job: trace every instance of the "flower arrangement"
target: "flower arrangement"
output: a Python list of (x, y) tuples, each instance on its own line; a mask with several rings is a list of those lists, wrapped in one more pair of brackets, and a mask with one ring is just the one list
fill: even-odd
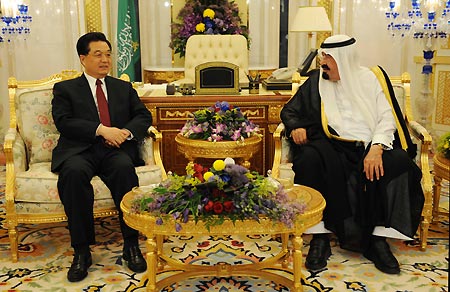
[(222, 224), (225, 219), (235, 220), (253, 219), (259, 221), (261, 215), (271, 219), (275, 222), (281, 222), (292, 228), (298, 214), (305, 212), (306, 205), (302, 202), (290, 200), (282, 185), (271, 178), (262, 176), (234, 163), (232, 158), (227, 159), (214, 161), (212, 167), (208, 169), (199, 164), (187, 165), (186, 170), (186, 176), (180, 176), (170, 173), (168, 179), (164, 181), (147, 193), (139, 193), (132, 202), (132, 212), (139, 213), (148, 212), (157, 217), (156, 224), (161, 225), (169, 218), (175, 219), (175, 229), (179, 232), (182, 228), (182, 223), (186, 223), (191, 218), (196, 222), (203, 220), (207, 229), (213, 226)]
[(239, 107), (235, 107), (227, 102), (225, 101), (221, 102), (217, 101), (214, 105), (205, 109), (196, 110), (193, 114), (193, 119), (187, 121), (180, 131), (183, 136), (192, 139), (199, 139), (214, 142), (226, 140), (231, 141), (241, 141), (254, 135), (259, 135), (259, 127), (252, 122), (248, 120), (246, 116), (242, 113)]
[(450, 132), (447, 133), (441, 136), (438, 142), (437, 148), (438, 152), (442, 154), (445, 158), (450, 159)]
[(248, 30), (246, 26), (241, 24), (238, 5), (234, 1), (222, 0), (187, 0), (185, 5), (180, 11), (177, 17), (178, 22), (172, 24), (171, 40), (169, 47), (175, 50), (175, 53), (179, 53), (180, 57), (184, 57), (187, 40), (191, 35), (198, 34), (239, 34), (245, 36), (249, 42)]

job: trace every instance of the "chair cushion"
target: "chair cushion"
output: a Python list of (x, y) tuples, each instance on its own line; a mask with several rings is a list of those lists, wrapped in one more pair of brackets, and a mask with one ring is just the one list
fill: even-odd
[[(37, 88), (17, 90), (16, 106), (17, 124), (22, 137), (23, 138), (28, 151), (27, 155), (36, 162), (47, 162), (51, 161), (50, 141), (54, 142), (55, 139), (58, 132), (54, 123), (51, 112), (51, 101), (53, 97), (52, 90), (53, 85), (48, 85)], [(42, 147), (48, 147), (50, 148), (45, 149)]]
[(405, 90), (403, 86), (402, 85), (394, 84), (393, 85), (394, 94), (396, 98), (401, 110), (403, 114), (404, 116), (405, 114), (405, 109), (404, 105), (405, 101)]
[(33, 131), (34, 135), (31, 143), (31, 147), (30, 164), (38, 163), (43, 162), (47, 162), (51, 161), (52, 157), (52, 150), (56, 147), (59, 137), (59, 133), (53, 133), (45, 135), (42, 135), (43, 132), (39, 132)]
[[(43, 162), (30, 165), (30, 168), (26, 171), (16, 173), (16, 186), (17, 190), (16, 201), (16, 209), (18, 213), (25, 213), (64, 212), (57, 190), (57, 182), (58, 176), (50, 171), (50, 162)], [(105, 207), (115, 207), (109, 190), (97, 175), (91, 180), (94, 190), (94, 208)], [(136, 167), (136, 171), (139, 179), (139, 184), (142, 186), (158, 183), (162, 180), (160, 167), (154, 165), (148, 165), (144, 166)]]

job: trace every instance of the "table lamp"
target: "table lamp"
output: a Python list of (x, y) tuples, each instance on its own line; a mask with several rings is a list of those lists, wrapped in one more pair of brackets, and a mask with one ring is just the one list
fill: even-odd
[(305, 7), (299, 7), (296, 14), (294, 21), (291, 26), (290, 31), (295, 32), (308, 32), (308, 53), (305, 59), (299, 67), (300, 75), (305, 76), (308, 70), (311, 65), (312, 61), (317, 53), (317, 49), (312, 44), (312, 40), (313, 32), (327, 31), (331, 31), (332, 27), (324, 7), (318, 6), (309, 6)]

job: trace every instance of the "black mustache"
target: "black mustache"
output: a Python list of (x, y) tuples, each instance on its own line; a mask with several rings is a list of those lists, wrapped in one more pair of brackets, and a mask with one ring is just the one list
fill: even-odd
[(330, 69), (327, 64), (323, 64), (322, 66), (321, 64), (321, 68), (326, 70), (330, 70)]

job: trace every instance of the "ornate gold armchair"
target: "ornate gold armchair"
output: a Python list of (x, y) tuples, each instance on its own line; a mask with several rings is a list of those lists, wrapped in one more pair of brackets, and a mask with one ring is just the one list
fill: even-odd
[[(71, 70), (67, 70), (44, 79), (29, 81), (19, 81), (12, 76), (8, 80), (10, 115), (10, 122), (9, 129), (5, 137), (4, 148), (6, 159), (6, 220), (10, 241), (12, 259), (15, 263), (18, 259), (18, 224), (31, 224), (61, 222), (67, 219), (57, 191), (57, 183), (58, 175), (50, 171), (52, 149), (56, 146), (59, 135), (52, 118), (51, 111), (52, 89), (55, 82), (79, 76), (81, 73)], [(146, 165), (136, 168), (141, 186), (161, 182), (166, 176), (160, 155), (160, 151), (162, 136), (155, 128), (149, 127), (149, 136), (144, 142), (141, 148), (141, 153)], [(92, 181), (95, 195), (94, 202), (94, 216), (99, 217), (115, 215), (117, 212), (109, 190), (98, 177), (94, 177)]]
[[(429, 164), (429, 148), (433, 140), (427, 130), (414, 120), (411, 107), (410, 86), (410, 77), (409, 73), (404, 73), (399, 77), (390, 77), (396, 97), (404, 115), (412, 138), (418, 147), (418, 152), (416, 158), (416, 162), (422, 171), (422, 186), (425, 197), (425, 200), (419, 232), (420, 245), (422, 250), (426, 250), (429, 225), (432, 219), (432, 208), (433, 204), (432, 191), (432, 181)], [(273, 134), (274, 144), (275, 142), (274, 162), (272, 168), (272, 176), (275, 178), (288, 179), (292, 179), (294, 175), (292, 168), (290, 148), (289, 142), (287, 138), (284, 134), (284, 126), (281, 122)]]

